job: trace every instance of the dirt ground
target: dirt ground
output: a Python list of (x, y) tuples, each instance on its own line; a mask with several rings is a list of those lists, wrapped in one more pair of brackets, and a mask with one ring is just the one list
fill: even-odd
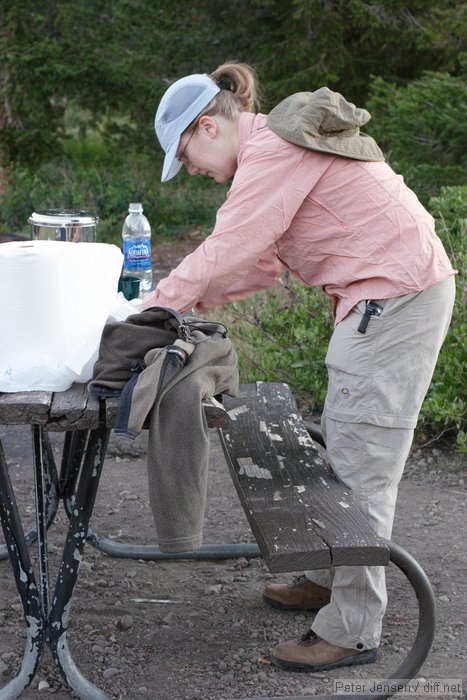
[[(302, 635), (311, 621), (310, 614), (281, 612), (264, 606), (261, 600), (262, 588), (271, 581), (289, 581), (293, 575), (270, 575), (261, 559), (206, 561), (145, 561), (110, 557), (87, 545), (81, 567), (69, 623), (69, 648), (78, 667), (92, 682), (116, 700), (146, 698), (153, 700), (228, 700), (331, 694), (335, 679), (381, 679), (394, 672), (411, 646), (416, 626), (417, 608), (415, 597), (401, 573), (391, 565), (388, 569), (389, 605), (384, 624), (380, 659), (372, 665), (311, 674), (289, 673), (270, 664), (268, 654), (277, 643)], [(437, 602), (438, 620), (434, 646), (418, 677), (428, 680), (465, 679), (467, 668), (465, 506), (467, 467), (459, 456), (432, 445), (412, 453), (401, 485), (393, 538), (418, 560), (431, 580)], [(111, 539), (131, 543), (155, 543), (157, 539), (147, 498), (146, 439), (144, 434), (134, 441), (112, 435), (91, 526), (94, 530)], [(211, 430), (211, 455), (208, 503), (205, 525), (205, 543), (253, 542), (252, 535), (228, 474), (216, 432)], [(0, 689), (19, 669), (25, 637), (23, 619), (8, 560), (0, 561)], [(30, 439), (22, 427), (0, 427), (0, 433), (26, 526), (32, 524), (34, 515)], [(22, 696), (28, 700), (54, 695), (59, 700), (76, 697), (59, 678), (47, 649), (36, 677)], [(61, 509), (49, 533), (51, 581), (55, 580), (67, 518)], [(59, 464), (62, 436), (52, 434), (54, 449)], [(437, 697), (458, 698), (466, 695), (456, 692)], [(165, 264), (172, 267), (177, 259), (169, 256)], [(421, 697), (430, 698), (437, 695), (426, 693)], [(38, 560), (32, 547), (33, 561)]]
[[(396, 669), (413, 640), (417, 612), (414, 597), (400, 572), (391, 566), (388, 572), (390, 602), (385, 621), (380, 659), (375, 665), (311, 674), (290, 673), (271, 666), (267, 655), (278, 642), (298, 636), (306, 630), (310, 615), (273, 610), (261, 604), (261, 590), (270, 581), (288, 580), (288, 576), (270, 575), (260, 559), (198, 562), (190, 561), (151, 562), (112, 558), (88, 546), (81, 567), (70, 622), (69, 639), (73, 659), (88, 678), (114, 698), (173, 700), (211, 700), (332, 693), (335, 678), (382, 678)], [(465, 622), (466, 579), (465, 522), (466, 471), (450, 469), (450, 455), (434, 450), (414, 454), (401, 485), (394, 540), (406, 548), (423, 566), (433, 585), (439, 610), (435, 644), (421, 672), (424, 679), (456, 679), (465, 677), (467, 641)], [(144, 434), (134, 442), (112, 436), (92, 524), (93, 529), (109, 538), (132, 543), (155, 543), (156, 536), (147, 499), (145, 445)], [(204, 542), (252, 542), (252, 536), (228, 474), (216, 433), (212, 431), (210, 482)], [(0, 562), (0, 677), (5, 683), (18, 668), (24, 644), (24, 626), (8, 560)], [(33, 492), (30, 462), (23, 429), (2, 427), (0, 431), (26, 522), (33, 522)], [(74, 697), (54, 671), (52, 660), (47, 650), (38, 673), (24, 697), (29, 699), (54, 694), (61, 699)], [(54, 582), (66, 519), (61, 510), (49, 534), (51, 578)], [(52, 436), (58, 460), (61, 436)]]

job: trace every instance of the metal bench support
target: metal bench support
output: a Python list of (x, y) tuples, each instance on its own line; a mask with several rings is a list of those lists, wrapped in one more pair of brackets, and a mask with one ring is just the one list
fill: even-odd
[[(407, 656), (394, 673), (381, 683), (382, 687), (390, 687), (391, 679), (404, 680), (408, 681), (416, 676), (426, 659), (434, 639), (435, 627), (435, 596), (429, 580), (422, 568), (408, 552), (393, 542), (386, 540), (390, 553), (390, 561), (402, 571), (413, 588), (417, 596), (419, 613), (419, 619), (416, 637)], [(328, 695), (318, 695), (266, 696), (251, 698), (247, 700), (322, 700), (341, 699), (342, 695)], [(345, 695), (345, 700), (385, 700), (391, 697), (394, 693), (381, 693), (383, 694)]]

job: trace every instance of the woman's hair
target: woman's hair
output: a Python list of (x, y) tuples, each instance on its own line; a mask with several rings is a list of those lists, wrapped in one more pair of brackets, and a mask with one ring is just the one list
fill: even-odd
[(237, 62), (228, 62), (218, 67), (210, 76), (211, 78), (221, 89), (202, 112), (197, 116), (196, 121), (202, 116), (206, 115), (210, 116), (219, 115), (231, 120), (241, 112), (257, 112), (259, 108), (259, 101), (258, 90), (255, 73), (248, 64)]

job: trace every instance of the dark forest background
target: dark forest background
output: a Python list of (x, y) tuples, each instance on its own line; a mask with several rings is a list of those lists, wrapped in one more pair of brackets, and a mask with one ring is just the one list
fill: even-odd
[[(0, 233), (27, 233), (30, 213), (43, 208), (78, 207), (99, 214), (99, 240), (120, 244), (121, 226), (129, 201), (142, 201), (153, 230), (155, 246), (159, 238), (173, 240), (194, 233), (201, 238), (208, 233), (227, 189), (183, 174), (162, 187), (159, 181), (162, 155), (154, 134), (153, 121), (159, 99), (171, 81), (192, 72), (210, 72), (230, 58), (253, 64), (262, 86), (262, 111), (266, 112), (291, 92), (328, 86), (373, 114), (366, 130), (377, 139), (391, 165), (401, 174), (436, 218), (438, 232), (459, 271), (455, 318), (422, 414), (418, 439), (454, 438), (459, 449), (466, 449), (465, 418), (465, 314), (464, 283), (467, 206), (467, 100), (467, 3), (445, 0), (234, 0), (0, 0)], [(309, 290), (287, 279), (283, 289), (228, 308), (226, 313), (234, 328), (240, 327), (239, 350), (243, 379), (286, 379), (312, 411), (321, 409), (326, 383), (322, 358), (331, 329), (330, 311), (319, 291)]]

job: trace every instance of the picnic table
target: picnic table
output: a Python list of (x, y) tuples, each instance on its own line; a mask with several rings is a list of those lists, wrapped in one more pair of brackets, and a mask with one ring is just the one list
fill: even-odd
[[(74, 662), (68, 646), (67, 627), (73, 593), (86, 541), (109, 555), (139, 559), (212, 559), (260, 555), (256, 544), (206, 545), (192, 553), (162, 553), (157, 545), (133, 545), (116, 542), (95, 532), (89, 527), (111, 430), (115, 422), (119, 399), (103, 399), (89, 394), (85, 384), (75, 384), (65, 392), (34, 391), (0, 394), (0, 425), (29, 425), (32, 431), (36, 526), (33, 530), (24, 533), (14, 491), (8, 471), (7, 460), (0, 440), (0, 518), (3, 528), (5, 545), (0, 546), (0, 560), (9, 557), (23, 608), (27, 636), (21, 668), (13, 679), (0, 690), (0, 700), (12, 700), (18, 697), (31, 682), (38, 668), (45, 644), (49, 646), (57, 668), (66, 682), (80, 698), (87, 700), (103, 700), (109, 697), (85, 678)], [(53, 521), (61, 500), (69, 519), (65, 541), (54, 590), (51, 596), (48, 566), (47, 530)], [(58, 471), (48, 436), (49, 431), (64, 432), (61, 463)], [(37, 540), (38, 558), (38, 579), (34, 573), (28, 546)]]
[[(75, 664), (68, 646), (67, 628), (74, 589), (86, 542), (113, 556), (149, 559), (220, 559), (261, 554), (257, 544), (205, 545), (194, 552), (162, 553), (156, 545), (129, 545), (109, 540), (92, 531), (89, 526), (111, 431), (117, 415), (118, 399), (106, 399), (90, 395), (85, 384), (76, 384), (64, 392), (24, 392), (0, 394), (0, 425), (28, 425), (32, 429), (36, 527), (24, 534), (3, 448), (0, 441), (0, 513), (5, 543), (0, 549), (0, 559), (9, 557), (23, 609), (26, 627), (26, 641), (21, 667), (14, 678), (0, 689), (0, 700), (13, 700), (21, 695), (36, 674), (45, 645), (49, 646), (57, 668), (69, 687), (83, 700), (109, 700), (108, 696), (89, 681)], [(392, 677), (411, 679), (420, 668), (428, 653), (434, 635), (434, 598), (430, 584), (420, 566), (401, 548), (376, 536), (352, 503), (347, 491), (322, 462), (310, 434), (320, 441), (319, 429), (302, 421), (287, 384), (259, 383), (242, 386), (238, 397), (224, 399), (231, 421), (219, 428), (228, 467), (263, 557), (272, 571), (292, 571), (353, 563), (364, 565), (395, 563), (404, 573), (415, 590), (419, 603), (419, 625), (415, 642), (406, 659)], [(47, 547), (47, 529), (52, 523), (61, 500), (69, 520), (53, 595), (50, 590)], [(60, 470), (56, 466), (48, 435), (49, 431), (64, 432)], [(38, 579), (34, 574), (28, 546), (37, 539)], [(371, 698), (385, 698), (394, 693), (383, 693)]]

